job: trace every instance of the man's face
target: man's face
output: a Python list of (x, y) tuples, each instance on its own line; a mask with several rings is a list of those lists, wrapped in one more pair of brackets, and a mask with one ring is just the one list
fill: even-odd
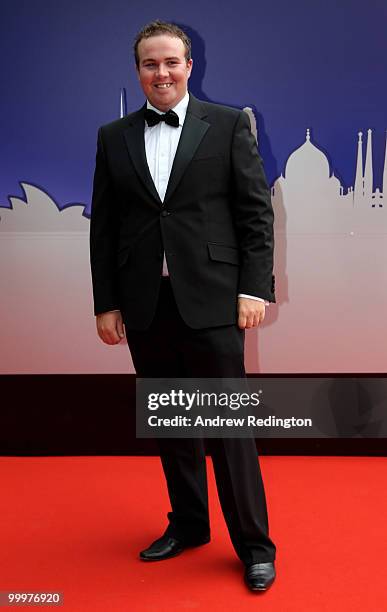
[(176, 37), (162, 34), (141, 40), (138, 46), (139, 66), (137, 70), (140, 82), (145, 95), (151, 104), (158, 109), (164, 112), (177, 105), (186, 94), (188, 79), (191, 73), (192, 59), (187, 61), (185, 57), (186, 50), (183, 41)]

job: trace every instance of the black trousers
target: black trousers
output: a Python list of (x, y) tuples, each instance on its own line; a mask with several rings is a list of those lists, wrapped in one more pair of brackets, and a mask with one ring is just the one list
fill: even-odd
[[(181, 539), (187, 544), (197, 542), (210, 535), (205, 448), (211, 453), (220, 502), (234, 548), (240, 559), (246, 564), (275, 560), (275, 546), (269, 537), (265, 493), (254, 439), (225, 439), (217, 438), (204, 441), (200, 439), (158, 439), (161, 460), (168, 488), (172, 511), (168, 513), (169, 525), (166, 532)], [(139, 376), (156, 378), (167, 377), (239, 378), (245, 376), (244, 361), (244, 332), (234, 325), (197, 330), (189, 328), (180, 317), (174, 298), (169, 279), (163, 278), (157, 311), (150, 328), (145, 331), (125, 330), (135, 369)]]

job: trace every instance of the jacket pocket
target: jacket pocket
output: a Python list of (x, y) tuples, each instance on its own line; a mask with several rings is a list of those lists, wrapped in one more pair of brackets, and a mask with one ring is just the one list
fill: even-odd
[(235, 265), (239, 265), (239, 253), (237, 248), (235, 247), (225, 245), (216, 243), (208, 243), (208, 249), (211, 260), (227, 263)]

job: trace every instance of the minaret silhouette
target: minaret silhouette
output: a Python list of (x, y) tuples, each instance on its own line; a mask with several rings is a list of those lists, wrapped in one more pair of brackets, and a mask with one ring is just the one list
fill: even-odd
[(126, 90), (125, 88), (121, 88), (120, 93), (120, 118), (123, 118), (127, 113), (127, 107), (126, 94)]
[(258, 134), (256, 120), (254, 112), (252, 108), (250, 107), (244, 107), (243, 109), (249, 117), (251, 129), (251, 131), (257, 142), (257, 146), (259, 147), (258, 140)]
[(354, 190), (354, 205), (359, 204), (363, 200), (364, 194), (363, 164), (362, 143), (362, 132), (359, 132), (358, 135), (357, 163)]
[(367, 144), (365, 165), (364, 182), (364, 194), (366, 201), (366, 205), (370, 205), (373, 192), (373, 176), (372, 153), (372, 130), (368, 128), (367, 133)]
[(385, 155), (384, 164), (383, 179), (382, 186), (383, 200), (386, 206), (387, 202), (387, 130), (386, 132)]

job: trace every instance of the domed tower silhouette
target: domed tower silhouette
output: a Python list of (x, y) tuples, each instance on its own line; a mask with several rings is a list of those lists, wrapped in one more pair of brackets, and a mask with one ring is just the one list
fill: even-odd
[[(285, 177), (286, 181), (295, 184), (301, 181), (304, 186), (305, 182), (315, 184), (330, 178), (330, 169), (328, 160), (323, 152), (316, 147), (311, 141), (310, 136), (310, 129), (307, 129), (305, 142), (289, 156), (288, 160), (285, 167)], [(302, 166), (303, 172), (299, 173)]]
[(309, 127), (306, 131), (305, 142), (289, 156), (285, 169), (285, 176), (280, 178), (275, 182), (273, 192), (273, 206), (281, 194), (287, 217), (287, 228), (292, 231), (303, 232), (334, 233), (348, 231), (350, 208), (347, 197), (343, 195), (343, 188), (339, 180), (331, 171), (328, 157), (311, 140), (311, 133)]

